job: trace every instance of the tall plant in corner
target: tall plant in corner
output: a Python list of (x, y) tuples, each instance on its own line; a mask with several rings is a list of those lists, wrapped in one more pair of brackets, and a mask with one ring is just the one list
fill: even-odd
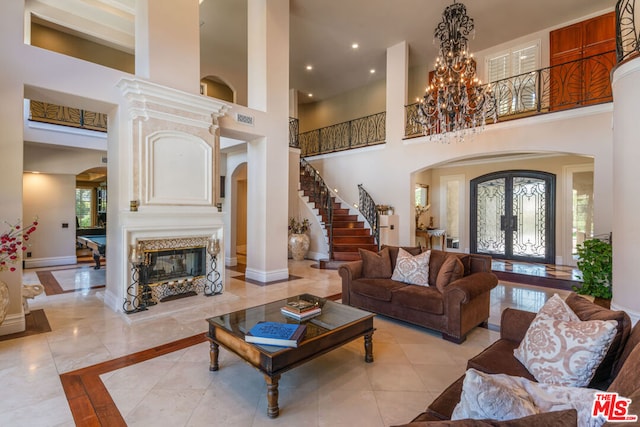
[(578, 258), (577, 267), (581, 270), (583, 283), (580, 287), (574, 286), (573, 290), (580, 294), (589, 295), (600, 298), (611, 299), (612, 295), (612, 245), (610, 241), (594, 238), (585, 241), (577, 246), (577, 252)]

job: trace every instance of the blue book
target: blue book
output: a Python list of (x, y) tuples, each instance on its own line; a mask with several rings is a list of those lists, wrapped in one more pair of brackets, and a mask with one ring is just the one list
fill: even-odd
[(306, 325), (302, 324), (292, 324), (276, 322), (266, 322), (262, 321), (253, 326), (245, 336), (245, 341), (250, 343), (268, 345), (288, 347), (298, 347), (306, 332)]

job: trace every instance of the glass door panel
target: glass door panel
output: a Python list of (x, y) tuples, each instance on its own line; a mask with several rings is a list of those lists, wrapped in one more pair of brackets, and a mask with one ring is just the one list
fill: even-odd
[(506, 205), (505, 200), (505, 178), (501, 178), (483, 182), (477, 185), (477, 251), (484, 253), (505, 255), (505, 232), (504, 225), (505, 209)]
[(546, 211), (546, 180), (526, 177), (513, 177), (513, 197), (512, 220), (513, 245), (512, 252), (514, 256), (531, 257), (544, 259), (546, 251), (546, 229), (545, 225)]
[(503, 171), (481, 176), (471, 181), (471, 199), (472, 211), (470, 228), (471, 232), (471, 253), (486, 253), (498, 258), (536, 262), (555, 263), (555, 176), (549, 173), (533, 171)]

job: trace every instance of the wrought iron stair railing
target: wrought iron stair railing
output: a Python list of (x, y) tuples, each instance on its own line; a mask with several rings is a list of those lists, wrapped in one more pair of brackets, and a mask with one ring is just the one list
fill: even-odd
[(379, 227), (377, 211), (375, 202), (371, 196), (364, 188), (362, 184), (358, 184), (359, 196), (359, 204), (358, 206), (359, 210), (371, 227), (371, 231), (374, 238), (376, 244), (380, 245), (379, 236)]
[(321, 216), (327, 233), (329, 252), (329, 259), (333, 259), (333, 234), (332, 230), (333, 224), (333, 212), (334, 198), (330, 190), (317, 170), (305, 160), (301, 157), (300, 161), (301, 173), (301, 186), (313, 201)]

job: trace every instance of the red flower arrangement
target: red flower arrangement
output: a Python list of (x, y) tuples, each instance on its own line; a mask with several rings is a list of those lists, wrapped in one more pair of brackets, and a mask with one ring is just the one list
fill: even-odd
[(35, 231), (38, 224), (37, 220), (35, 220), (28, 226), (23, 228), (19, 223), (15, 225), (7, 223), (10, 227), (9, 231), (0, 235), (0, 271), (9, 270), (13, 272), (16, 268), (9, 265), (18, 262), (18, 257), (19, 251), (23, 251), (27, 249), (27, 242), (31, 234)]

